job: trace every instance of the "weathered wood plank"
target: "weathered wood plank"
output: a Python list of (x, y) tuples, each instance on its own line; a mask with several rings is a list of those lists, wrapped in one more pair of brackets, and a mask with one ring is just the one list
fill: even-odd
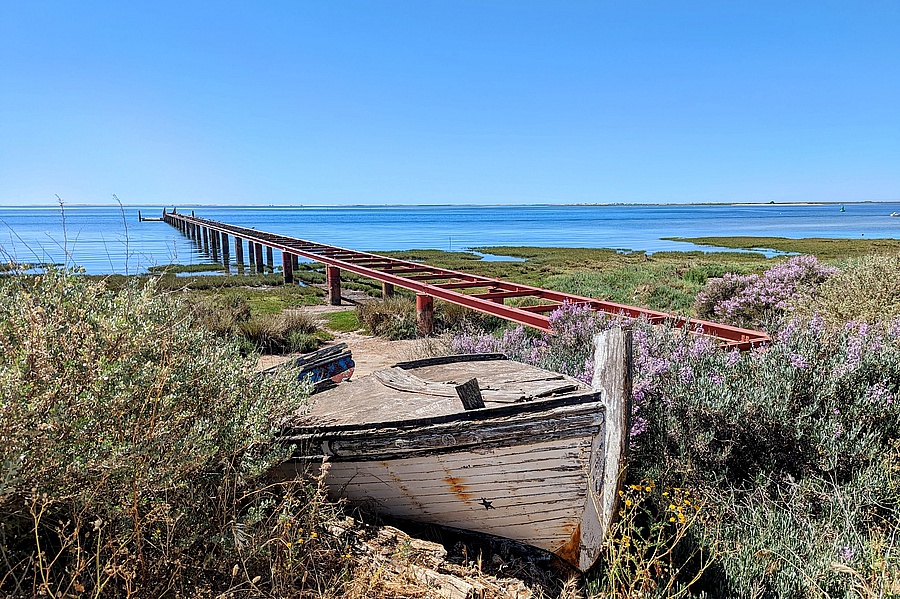
[(494, 353), (490, 354), (461, 354), (435, 357), (395, 363), (394, 367), (405, 369), (416, 369), (428, 366), (443, 365), (452, 363), (505, 360), (507, 359), (506, 355), (499, 353)]

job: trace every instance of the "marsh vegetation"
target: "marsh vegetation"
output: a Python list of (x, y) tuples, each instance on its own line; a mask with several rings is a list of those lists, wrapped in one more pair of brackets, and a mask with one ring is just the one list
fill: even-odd
[[(258, 351), (303, 351), (327, 334), (296, 309), (322, 301), (319, 287), (281, 285), (280, 275), (89, 277), (52, 269), (39, 276), (8, 271), (0, 279), (0, 592), (10, 596), (185, 596), (428, 597), (433, 591), (405, 575), (387, 571), (361, 550), (340, 505), (327, 503), (318, 479), (273, 486), (264, 473), (290, 450), (269, 443), (280, 418), (305, 407), (305, 391), (292, 376), (258, 377), (254, 372)], [(403, 252), (399, 257), (628, 303), (766, 328), (775, 340), (769, 349), (738, 354), (681, 331), (634, 322), (635, 369), (631, 462), (618, 521), (601, 563), (577, 585), (528, 584), (536, 597), (900, 597), (900, 278), (896, 253), (839, 258), (822, 248), (817, 258), (767, 257), (753, 252), (658, 254), (543, 248), (503, 248), (495, 252), (526, 259), (522, 262), (484, 262), (465, 252)], [(566, 306), (553, 315), (555, 335), (537, 333), (437, 302), (438, 318), (456, 352), (504, 351), (511, 357), (586, 379), (592, 370), (589, 341), (595, 332), (620, 321)], [(401, 293), (391, 304), (374, 301), (329, 317), (334, 330), (366, 329), (393, 338), (415, 335), (414, 304)], [(381, 287), (348, 277), (350, 283), (377, 296)], [(498, 572), (502, 566), (466, 557), (468, 563)], [(313, 284), (323, 276), (310, 264), (303, 279)]]

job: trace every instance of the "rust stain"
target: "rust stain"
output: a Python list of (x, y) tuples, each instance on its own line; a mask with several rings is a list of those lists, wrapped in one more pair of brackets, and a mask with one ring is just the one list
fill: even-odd
[(581, 543), (581, 524), (579, 523), (568, 541), (558, 549), (554, 551), (554, 554), (578, 569), (579, 563)]
[(470, 503), (473, 497), (470, 493), (467, 492), (467, 487), (464, 483), (464, 479), (458, 477), (454, 477), (448, 474), (443, 480), (447, 483), (453, 493), (459, 498), (465, 502)]

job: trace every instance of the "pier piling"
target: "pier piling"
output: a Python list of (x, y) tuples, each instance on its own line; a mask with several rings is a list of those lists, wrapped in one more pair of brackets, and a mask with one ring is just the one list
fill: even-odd
[(264, 273), (263, 254), (263, 246), (257, 242), (254, 247), (255, 252), (256, 270), (260, 274)]
[(282, 251), (282, 264), (284, 280), (284, 284), (292, 284), (294, 280), (293, 277), (293, 256), (290, 254)]
[(425, 336), (429, 336), (433, 334), (434, 330), (434, 316), (433, 299), (431, 296), (423, 294), (416, 294), (416, 311), (418, 330), (419, 334)]
[(236, 261), (236, 263), (239, 269), (243, 266), (244, 262), (243, 247), (243, 240), (239, 237), (235, 236), (234, 238)]
[(336, 306), (341, 305), (341, 291), (340, 270), (338, 267), (330, 266), (326, 266), (326, 281), (329, 292), (329, 303)]

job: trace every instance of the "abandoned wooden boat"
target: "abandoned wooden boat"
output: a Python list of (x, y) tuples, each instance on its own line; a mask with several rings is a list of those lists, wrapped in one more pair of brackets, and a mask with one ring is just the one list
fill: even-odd
[(598, 559), (616, 504), (625, 448), (630, 387), (630, 337), (618, 329), (597, 336), (593, 389), (575, 379), (510, 360), (499, 354), (452, 356), (408, 362), (319, 393), (311, 410), (285, 428), (282, 441), (298, 444), (296, 455), (272, 473), (279, 478), (302, 476), (311, 465), (327, 462), (325, 480), (331, 496), (395, 517), (509, 538), (549, 551), (584, 572)]

